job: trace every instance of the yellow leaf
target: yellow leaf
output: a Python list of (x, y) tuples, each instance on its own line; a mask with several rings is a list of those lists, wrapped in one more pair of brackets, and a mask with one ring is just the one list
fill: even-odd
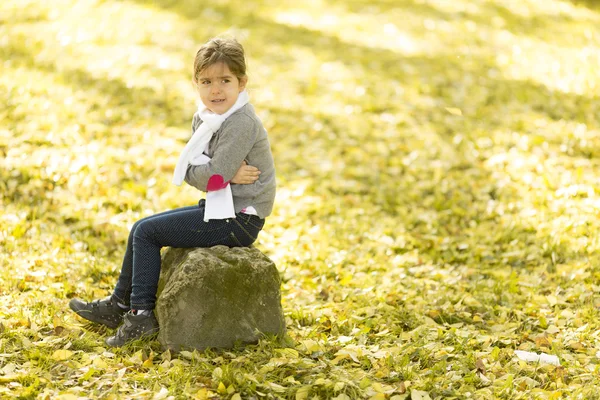
[(282, 393), (286, 391), (286, 387), (283, 386), (272, 382), (269, 382), (268, 385), (270, 389), (277, 392)]
[(212, 398), (212, 393), (206, 388), (202, 388), (196, 393), (195, 398), (197, 400), (208, 400), (211, 396)]
[(560, 330), (560, 329), (554, 325), (550, 325), (546, 330), (547, 333), (551, 334), (555, 334), (561, 331)]
[(295, 400), (304, 400), (308, 399), (311, 387), (309, 386), (303, 386), (297, 390), (295, 397)]
[(385, 394), (381, 393), (378, 393), (373, 396), (370, 397), (369, 400), (385, 400), (386, 398)]
[(55, 329), (59, 327), (60, 327), (64, 328), (64, 324), (62, 320), (56, 315), (53, 318), (53, 324)]
[(340, 361), (344, 359), (348, 358), (350, 357), (346, 354), (339, 354), (341, 355), (336, 355), (336, 356), (331, 362), (332, 365), (336, 365)]
[(32, 327), (31, 326), (31, 322), (30, 319), (26, 319), (22, 318), (23, 319), (18, 320), (16, 324), (14, 325), (18, 326), (22, 326), (28, 328)]
[(241, 397), (239, 393), (235, 393), (231, 398), (231, 400), (241, 400)]
[(95, 354), (92, 359), (88, 353), (82, 353), (80, 358), (79, 360), (79, 364), (80, 362), (81, 366), (87, 366), (93, 363), (93, 359), (97, 357)]
[(142, 367), (148, 368), (152, 368), (154, 366), (152, 358), (148, 358), (147, 360), (143, 362)]
[(219, 380), (222, 378), (223, 372), (221, 368), (220, 367), (216, 367), (213, 371), (212, 376), (214, 380)]
[(343, 356), (343, 357), (347, 357), (351, 358), (354, 362), (360, 363), (360, 362), (358, 357), (362, 356), (362, 352), (360, 348), (361, 347), (353, 346), (347, 346), (346, 348), (339, 350), (336, 354), (335, 352), (336, 357), (337, 358), (332, 361), (334, 361)]
[(172, 355), (170, 350), (166, 350), (161, 356), (162, 356), (162, 360), (166, 361), (170, 361), (172, 359)]
[(18, 374), (12, 374), (10, 375), (0, 375), (0, 383), (8, 383), (17, 381), (21, 378), (25, 376), (26, 375)]
[(365, 389), (371, 385), (371, 381), (369, 378), (365, 377), (360, 381), (359, 386), (361, 389)]
[(143, 350), (140, 350), (135, 353), (129, 358), (129, 361), (135, 364), (139, 365), (143, 363), (145, 356), (143, 352)]
[(411, 393), (411, 399), (416, 400), (431, 400), (431, 398), (427, 392), (418, 390), (412, 390)]
[(463, 304), (470, 307), (479, 307), (483, 305), (476, 299), (472, 296), (468, 295), (463, 298)]
[(373, 390), (374, 390), (379, 393), (383, 393), (384, 391), (384, 390), (381, 384), (377, 382), (374, 382), (371, 386)]
[(223, 383), (222, 381), (221, 381), (218, 386), (217, 391), (220, 394), (225, 394), (227, 393), (227, 389)]
[(301, 342), (305, 347), (307, 352), (310, 353), (316, 352), (320, 350), (320, 347), (316, 341), (312, 340), (308, 339), (310, 340), (304, 340)]
[(575, 316), (576, 315), (572, 312), (566, 309), (561, 311), (560, 316), (566, 319), (573, 319)]
[(381, 368), (376, 371), (374, 376), (377, 378), (384, 378), (389, 376), (390, 372), (388, 368), (386, 367), (382, 367), (384, 368)]
[(275, 349), (275, 352), (287, 358), (298, 358), (299, 356), (298, 352), (296, 350), (289, 348), (285, 348), (283, 349)]
[(461, 109), (457, 108), (449, 107), (444, 108), (451, 114), (454, 115), (458, 116), (462, 116), (463, 115)]
[(342, 393), (337, 396), (331, 399), (334, 400), (351, 400), (349, 396), (344, 393)]
[(60, 349), (62, 350), (57, 350), (53, 353), (52, 358), (53, 359), (57, 361), (63, 361), (69, 359), (73, 354), (73, 352), (68, 350)]
[(352, 282), (353, 278), (353, 276), (349, 274), (347, 274), (340, 280), (339, 284), (343, 286), (347, 285)]
[(108, 365), (103, 359), (99, 358), (95, 358), (92, 363), (92, 364), (95, 368), (100, 370), (104, 370), (108, 368)]
[(57, 400), (78, 400), (79, 398), (80, 397), (74, 394), (66, 393), (68, 394), (62, 394), (58, 395)]

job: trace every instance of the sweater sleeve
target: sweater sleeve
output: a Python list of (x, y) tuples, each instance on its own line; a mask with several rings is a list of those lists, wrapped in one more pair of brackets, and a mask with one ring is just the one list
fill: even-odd
[(234, 114), (223, 123), (221, 129), (212, 158), (207, 164), (194, 166), (189, 164), (186, 174), (185, 181), (192, 186), (202, 191), (213, 191), (225, 188), (230, 182), (251, 150), (257, 138), (259, 127), (252, 118), (244, 114)]

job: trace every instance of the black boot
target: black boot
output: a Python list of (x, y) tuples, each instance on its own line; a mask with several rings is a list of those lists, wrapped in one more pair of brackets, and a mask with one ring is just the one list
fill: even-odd
[(158, 322), (155, 317), (153, 311), (148, 314), (142, 314), (136, 315), (131, 311), (123, 316), (123, 323), (119, 328), (114, 336), (108, 337), (105, 342), (108, 345), (112, 347), (120, 347), (129, 342), (146, 336), (150, 336), (158, 332), (159, 328)]
[(69, 307), (76, 313), (83, 318), (93, 322), (99, 323), (113, 329), (119, 326), (123, 319), (123, 315), (129, 310), (119, 307), (116, 300), (109, 296), (109, 297), (99, 300), (95, 300), (91, 302), (87, 303), (79, 299), (72, 299), (69, 303)]

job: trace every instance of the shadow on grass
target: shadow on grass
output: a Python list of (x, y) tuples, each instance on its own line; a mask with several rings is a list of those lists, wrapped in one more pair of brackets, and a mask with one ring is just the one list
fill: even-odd
[[(393, 51), (346, 42), (337, 37), (302, 27), (290, 26), (272, 21), (247, 8), (242, 10), (211, 4), (211, 9), (219, 14), (227, 25), (249, 30), (253, 42), (259, 45), (251, 51), (257, 58), (267, 60), (276, 53), (275, 62), (288, 62), (294, 60), (283, 49), (294, 48), (308, 50), (323, 62), (342, 62), (357, 76), (374, 76), (384, 80), (402, 82), (417, 80), (422, 95), (431, 98), (438, 107), (413, 106), (410, 113), (418, 125), (439, 127), (434, 133), (461, 158), (456, 171), (448, 171), (446, 178), (453, 189), (444, 193), (436, 182), (421, 184), (421, 194), (435, 199), (428, 203), (409, 197), (410, 187), (396, 183), (407, 177), (400, 175), (390, 180), (376, 178), (385, 172), (357, 178), (365, 180), (363, 189), (356, 188), (350, 193), (379, 208), (389, 217), (398, 218), (396, 211), (402, 204), (414, 204), (416, 213), (436, 210), (440, 217), (441, 235), (456, 238), (468, 236), (471, 213), (447, 213), (443, 211), (457, 205), (467, 210), (475, 204), (484, 208), (486, 196), (507, 202), (518, 200), (520, 194), (497, 188), (491, 173), (478, 160), (470, 158), (452, 140), (456, 134), (486, 135), (500, 128), (528, 133), (529, 129), (517, 115), (525, 110), (530, 110), (554, 121), (571, 120), (597, 127), (599, 114), (588, 111), (598, 109), (598, 96), (591, 97), (557, 91), (531, 81), (519, 81), (492, 77), (499, 68), (492, 60), (473, 56), (466, 62), (449, 54), (434, 56), (404, 56)], [(531, 246), (550, 248), (542, 257), (549, 262), (564, 261), (576, 257), (565, 245), (552, 244), (552, 237), (539, 237), (535, 227), (517, 225), (500, 229), (497, 233), (481, 240), (497, 250), (491, 258), (479, 261), (493, 265), (503, 261), (499, 255), (510, 248), (509, 243), (517, 238)], [(326, 115), (332, 134), (331, 138), (322, 137), (303, 143), (288, 139), (286, 149), (293, 152), (295, 146), (316, 146), (325, 154), (333, 149), (344, 157), (347, 166), (369, 159), (386, 169), (394, 161), (364, 148), (345, 154), (343, 138), (347, 131), (347, 117), (342, 115)], [(506, 20), (515, 34), (543, 38), (552, 33), (557, 21), (536, 17), (529, 19), (515, 14), (503, 6), (488, 5), (480, 15), (457, 15), (456, 18), (474, 18), (477, 23), (488, 24), (488, 15), (497, 15)], [(194, 10), (202, 9), (199, 1), (174, 2), (167, 0), (129, 0), (140, 4), (156, 6), (178, 14), (189, 20), (201, 20)], [(282, 132), (294, 123), (296, 131), (310, 131), (309, 122), (303, 122), (303, 113), (289, 113), (286, 118), (283, 110), (272, 107), (273, 114), (281, 121), (288, 121), (272, 132), (276, 138), (286, 141)], [(450, 118), (444, 109), (461, 87), (475, 94), (466, 96), (464, 107), (467, 112), (465, 119)], [(307, 167), (307, 177), (317, 182), (335, 182), (341, 176), (334, 171), (324, 171), (318, 163)], [(342, 197), (348, 193), (347, 187), (332, 184), (320, 186), (314, 190), (322, 196)], [(390, 12), (393, 7), (387, 2), (365, 4), (357, 2), (344, 5), (354, 12), (378, 8)], [(449, 16), (430, 6), (421, 4), (410, 12), (431, 18), (444, 19)], [(454, 249), (437, 253), (446, 262), (462, 262), (465, 254)], [(368, 113), (395, 112), (395, 104), (375, 104)], [(285, 171), (295, 171), (294, 158), (283, 155)], [(198, 30), (189, 33), (200, 43), (207, 39), (206, 31)], [(418, 234), (428, 235), (427, 225), (408, 227)], [(504, 261), (512, 266), (525, 266), (526, 261), (509, 258)], [(465, 170), (476, 171), (475, 181), (463, 179)], [(433, 168), (423, 170), (421, 179), (427, 180), (433, 176)], [(374, 83), (367, 82), (369, 91), (383, 90)], [(572, 19), (565, 17), (559, 23), (575, 23)], [(350, 173), (341, 179), (358, 179)], [(313, 118), (322, 119), (324, 115), (314, 114)], [(492, 188), (488, 194), (480, 187)], [(432, 246), (425, 241), (421, 244), (426, 248)], [(354, 160), (350, 154), (359, 155)]]
[(600, 0), (568, 0), (572, 3), (576, 5), (585, 7), (595, 11), (600, 11)]
[[(519, 36), (526, 36), (541, 40), (568, 41), (562, 38), (564, 31), (559, 29), (563, 24), (575, 24), (579, 21), (573, 17), (563, 14), (558, 17), (532, 14), (529, 18), (512, 11), (509, 5), (502, 5), (490, 2), (480, 2), (474, 3), (472, 8), (467, 11), (466, 7), (457, 6), (453, 12), (444, 11), (431, 4), (407, 0), (374, 2), (362, 0), (349, 2), (341, 0), (336, 0), (331, 2), (348, 11), (359, 15), (380, 14), (407, 11), (414, 15), (428, 19), (434, 22), (459, 20), (475, 22), (480, 27), (487, 28), (497, 23), (503, 28)], [(598, 0), (570, 0), (576, 3), (593, 7), (598, 8)]]
[[(127, 84), (120, 79), (93, 76), (89, 71), (75, 68), (59, 68), (52, 61), (40, 61), (36, 54), (39, 49), (26, 45), (26, 41), (19, 42), (17, 38), (10, 38), (6, 44), (0, 47), (0, 57), (10, 60), (12, 69), (22, 67), (39, 70), (50, 74), (60, 83), (70, 86), (76, 91), (82, 91), (88, 93), (90, 98), (98, 99), (99, 103), (93, 103), (91, 111), (96, 107), (103, 107), (110, 109), (149, 110), (156, 119), (168, 120), (173, 124), (187, 126), (191, 116), (184, 113), (183, 104), (184, 100), (171, 94), (160, 93), (149, 87), (135, 87)], [(126, 119), (119, 119), (117, 112), (115, 118), (109, 118), (102, 112), (103, 119), (97, 122), (109, 125), (116, 125), (129, 122), (136, 119), (136, 114), (133, 110), (129, 115), (125, 115)]]
[[(364, 188), (349, 193), (381, 209), (386, 217), (398, 218), (396, 211), (402, 204), (414, 204), (416, 214), (433, 210), (439, 214), (440, 235), (457, 238), (467, 236), (472, 213), (443, 213), (456, 204), (467, 210), (475, 204), (483, 208), (485, 196), (503, 198), (503, 193), (486, 193), (481, 187), (494, 187), (493, 175), (479, 162), (466, 156), (452, 141), (457, 133), (486, 135), (499, 127), (527, 131), (527, 127), (512, 126), (510, 113), (527, 107), (554, 120), (566, 119), (591, 124), (598, 124), (597, 114), (581, 111), (597, 109), (597, 98), (557, 92), (536, 83), (492, 78), (490, 72), (498, 67), (488, 59), (472, 57), (468, 63), (450, 55), (426, 56), (405, 56), (390, 50), (368, 47), (343, 41), (337, 37), (301, 27), (293, 27), (264, 18), (251, 11), (211, 5), (227, 24), (252, 30), (252, 41), (263, 44), (253, 51), (259, 58), (267, 59), (275, 54), (279, 57), (273, 62), (288, 62), (294, 59), (281, 50), (288, 46), (309, 50), (322, 62), (341, 61), (357, 76), (377, 77), (376, 82), (370, 82), (367, 90), (377, 91), (379, 79), (398, 82), (417, 81), (422, 96), (432, 99), (435, 107), (412, 106), (412, 116), (418, 125), (443, 127), (433, 133), (461, 159), (456, 171), (449, 171), (446, 179), (453, 190), (444, 192), (432, 178), (434, 174), (433, 167), (423, 169), (419, 178), (429, 183), (417, 182), (421, 195), (434, 199), (428, 203), (412, 197), (410, 187), (396, 182), (405, 180), (403, 173), (388, 180), (384, 171), (392, 165), (393, 159), (384, 159), (374, 150), (365, 150), (359, 146), (354, 153), (358, 158), (344, 153), (343, 139), (348, 121), (344, 115), (329, 115), (329, 125), (333, 134), (331, 138), (322, 138), (318, 144), (324, 152), (333, 149), (344, 155), (346, 164), (360, 163), (369, 158), (384, 170), (370, 176), (341, 175), (344, 179), (364, 180)], [(56, 75), (59, 80), (78, 89), (89, 90), (99, 96), (106, 95), (107, 107), (122, 107), (133, 111), (149, 107), (157, 113), (151, 118), (168, 113), (176, 124), (186, 124), (190, 117), (182, 112), (182, 101), (166, 99), (150, 88), (131, 88), (119, 79), (94, 78), (88, 71), (76, 69), (57, 70), (55, 64), (36, 62), (35, 52), (9, 45), (2, 48), (3, 55), (10, 55), (13, 63), (39, 69)], [(176, 12), (187, 19), (199, 21), (203, 19), (189, 10), (202, 10), (200, 2), (186, 2), (130, 0)], [(473, 119), (451, 119), (445, 111), (460, 86), (468, 91), (486, 88), (465, 99), (465, 110), (472, 110)], [(302, 121), (303, 112), (289, 115), (288, 121), (273, 132), (276, 137), (283, 137), (285, 130), (296, 124), (294, 130), (310, 130), (308, 123)], [(515, 227), (518, 236), (531, 245), (542, 245), (551, 239), (537, 237), (535, 229)], [(323, 172), (319, 165), (308, 166), (308, 177), (317, 182), (335, 182), (334, 171)], [(316, 190), (319, 195), (338, 197), (348, 194), (347, 187), (320, 184)], [(368, 113), (396, 112), (395, 104), (374, 104)], [(442, 262), (462, 262), (462, 253), (453, 250), (446, 256), (441, 251)], [(490, 244), (508, 242), (514, 236), (509, 229), (507, 235), (483, 239)], [(423, 5), (418, 11), (441, 19), (444, 15), (438, 11)], [(428, 225), (406, 227), (416, 234), (428, 235)], [(189, 32), (199, 42), (206, 40), (207, 29)], [(564, 260), (570, 257), (568, 249), (559, 245), (554, 253)], [(534, 34), (537, 30), (534, 24), (524, 24), (522, 34)], [(465, 170), (477, 171), (475, 181), (465, 180), (463, 174)], [(499, 8), (496, 12), (520, 22), (508, 10)], [(283, 153), (284, 171), (295, 170)], [(434, 246), (425, 240), (421, 244), (425, 250)], [(505, 193), (506, 200), (519, 197), (513, 193)], [(282, 110), (272, 109), (281, 118)], [(289, 151), (294, 151), (294, 146), (289, 145)], [(399, 136), (406, 131), (398, 129)], [(108, 121), (115, 124), (123, 121)], [(315, 113), (314, 118), (323, 117)]]
[[(286, 53), (281, 48), (289, 46), (308, 49), (322, 62), (341, 61), (358, 76), (370, 74), (397, 82), (418, 81), (423, 94), (439, 100), (441, 110), (445, 106), (444, 99), (450, 99), (460, 85), (468, 89), (486, 88), (487, 92), (484, 98), (466, 99), (468, 106), (478, 110), (483, 106), (491, 107), (513, 103), (530, 107), (554, 120), (569, 119), (586, 123), (599, 123), (598, 115), (591, 113), (585, 114), (581, 108), (596, 104), (599, 96), (590, 97), (556, 91), (532, 82), (492, 78), (490, 72), (498, 72), (498, 66), (490, 60), (474, 56), (467, 59), (459, 59), (449, 54), (429, 57), (425, 56), (405, 56), (390, 50), (360, 45), (343, 41), (337, 37), (302, 27), (281, 24), (252, 13), (236, 12), (227, 7), (212, 5), (211, 9), (219, 13), (229, 25), (251, 30), (253, 42), (265, 45), (254, 48), (252, 52), (267, 58), (261, 47), (279, 46), (279, 54)], [(156, 6), (176, 12), (186, 19), (194, 20), (198, 18), (190, 9), (202, 9), (199, 1), (196, 8), (189, 6), (195, 2), (173, 2), (169, 0), (129, 0), (138, 3)], [(492, 13), (497, 12), (513, 19), (515, 26), (523, 27), (528, 19), (518, 16), (501, 6), (487, 6), (493, 8)], [(204, 32), (194, 31), (190, 33), (201, 43), (207, 39)], [(417, 8), (423, 12), (432, 12), (438, 17), (439, 11), (422, 4)], [(388, 109), (383, 105), (370, 110), (376, 113), (390, 111), (393, 107)], [(532, 18), (532, 31), (546, 31)], [(506, 121), (506, 115), (495, 118), (496, 122)], [(371, 86), (371, 90), (382, 90), (382, 88)], [(475, 78), (471, 85), (465, 82)], [(384, 7), (389, 7), (389, 3), (383, 2)], [(375, 8), (379, 3), (372, 3)], [(444, 71), (443, 77), (439, 71)]]

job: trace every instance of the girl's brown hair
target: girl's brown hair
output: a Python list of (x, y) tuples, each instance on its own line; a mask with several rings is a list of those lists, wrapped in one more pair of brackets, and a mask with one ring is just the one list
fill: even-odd
[(239, 79), (246, 77), (246, 67), (244, 50), (241, 44), (234, 39), (226, 38), (213, 38), (203, 45), (197, 52), (194, 63), (194, 72), (193, 79), (194, 83), (198, 84), (198, 77), (201, 71), (212, 65), (220, 62), (224, 62), (232, 73)]

